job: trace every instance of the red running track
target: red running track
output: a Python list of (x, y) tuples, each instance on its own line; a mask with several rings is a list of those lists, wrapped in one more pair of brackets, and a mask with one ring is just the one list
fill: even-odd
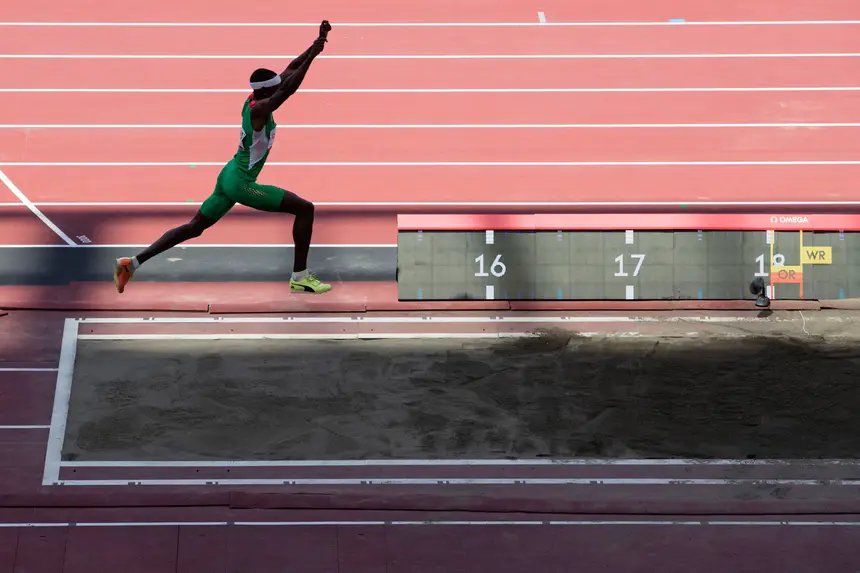
[[(860, 19), (860, 8), (852, 0), (798, 0), (788, 3), (772, 0), (751, 3), (745, 0), (691, 3), (684, 0), (663, 0), (641, 3), (624, 0), (608, 0), (590, 3), (572, 3), (565, 0), (545, 0), (533, 5), (503, 4), (489, 0), (472, 0), (466, 3), (455, 0), (419, 0), (408, 4), (387, 0), (364, 4), (336, 3), (323, 9), (313, 4), (292, 6), (286, 12), (282, 4), (270, 1), (258, 3), (260, 20), (273, 19), (297, 22), (312, 22), (326, 18), (334, 22), (528, 22), (537, 20), (537, 11), (544, 11), (550, 21), (653, 21), (662, 22), (672, 18), (685, 18), (691, 21), (784, 20), (831, 20)], [(5, 18), (10, 21), (46, 21), (50, 14), (50, 21), (89, 22), (95, 21), (114, 22), (212, 22), (253, 21), (249, 15), (236, 9), (234, 5), (207, 5), (205, 10), (195, 3), (142, 3), (131, 5), (107, 4), (93, 0), (77, 0), (57, 4), (49, 0), (34, 0), (4, 8)]]
[[(647, 54), (707, 54), (860, 53), (860, 24), (836, 26), (691, 26), (614, 28), (610, 27), (579, 28), (530, 26), (526, 27), (427, 27), (407, 28), (373, 27), (340, 28), (333, 32), (322, 59), (342, 56), (472, 55)], [(247, 56), (299, 54), (308, 46), (317, 33), (311, 28), (280, 29), (236, 28), (223, 29), (213, 28), (12, 27), (4, 29), (0, 41), (0, 54), (147, 55), (214, 55)], [(261, 42), (261, 38), (269, 39), (280, 31), (287, 42)]]
[[(269, 160), (300, 163), (447, 162), (674, 162), (851, 161), (860, 156), (860, 127), (820, 128), (606, 128), (404, 129), (292, 129), (285, 127), (277, 132), (278, 154)], [(233, 126), (218, 129), (193, 128), (143, 129), (55, 129), (0, 132), (0, 145), (7, 149), (21, 149), (19, 154), (4, 153), (6, 160), (29, 162), (83, 163), (97, 161), (110, 149), (110, 162), (219, 163), (232, 156), (239, 135)], [(474, 197), (492, 194), (491, 184), (474, 190)], [(380, 199), (364, 196), (369, 201)]]
[[(616, 89), (655, 88), (739, 88), (834, 87), (857, 86), (860, 73), (860, 58), (646, 59), (614, 59), (592, 60), (558, 59), (501, 60), (475, 59), (442, 60), (320, 59), (306, 78), (299, 97), (305, 96), (307, 90), (332, 89), (421, 89), (612, 88)], [(37, 59), (1, 59), (0, 89), (146, 89), (236, 89), (245, 92), (249, 73), (258, 66), (280, 69), (286, 64), (283, 59), (198, 60), (135, 59), (131, 60)], [(121, 95), (113, 103), (119, 108), (129, 107)], [(792, 94), (788, 97), (816, 98), (818, 94)], [(777, 102), (787, 94), (770, 94)]]
[[(805, 92), (649, 92), (571, 93), (560, 92), (430, 93), (297, 93), (278, 114), (277, 122), (286, 125), (316, 125), (537, 124), (645, 124), (826, 122), (831, 123), (860, 123), (860, 92), (853, 91)], [(6, 93), (0, 92), (0, 108), (16, 111), (3, 119), (17, 125), (83, 124), (88, 125), (220, 125), (231, 127), (228, 138), (235, 136), (236, 110), (247, 94), (243, 92), (221, 93)], [(299, 141), (312, 133), (284, 128), (284, 143)], [(202, 131), (198, 136), (224, 141), (224, 132)], [(32, 130), (26, 136), (35, 138), (56, 137), (55, 133)], [(132, 136), (157, 138), (165, 132), (153, 131)], [(278, 154), (283, 160), (293, 156), (294, 150), (282, 154), (279, 144)], [(386, 132), (376, 132), (376, 140), (392, 136)], [(330, 136), (331, 131), (317, 131), (322, 136)], [(413, 134), (409, 134), (419, 144), (423, 143)], [(3, 145), (4, 154), (13, 149)], [(30, 160), (41, 160), (40, 156), (32, 155)], [(94, 132), (85, 131), (79, 138)], [(590, 135), (579, 135), (587, 141)]]
[[(361, 203), (443, 203), (434, 209), (470, 209), (457, 203), (517, 202), (592, 203), (800, 201), (851, 202), (859, 165), (685, 165), (690, 162), (857, 161), (856, 127), (780, 128), (776, 127), (541, 129), (288, 129), (289, 124), (468, 124), (857, 122), (860, 114), (858, 91), (661, 92), (647, 93), (623, 91), (615, 93), (302, 93), (277, 116), (282, 128), (263, 179), (284, 186), (336, 211), (321, 215), (315, 241), (324, 244), (393, 244), (397, 205), (356, 216)], [(3, 125), (0, 137), (4, 173), (66, 233), (102, 244), (148, 243), (166, 227), (185, 221), (209, 192), (218, 169), (235, 148), (235, 112), (244, 97), (241, 85), (252, 60), (148, 60), (2, 59), (3, 78), (19, 78), (23, 86), (223, 89), (228, 81), (235, 93), (1, 93)], [(663, 88), (843, 87), (860, 58), (530, 60), (321, 60), (307, 84), (316, 89), (495, 87)], [(762, 53), (860, 51), (856, 25), (771, 26), (447, 27), (342, 27), (333, 37), (326, 55), (384, 54), (567, 53)], [(254, 54), (260, 28), (128, 27), (6, 27), (0, 51), (28, 53), (178, 53)], [(233, 216), (198, 241), (209, 243), (282, 243), (283, 222), (274, 216)], [(9, 193), (2, 209), (12, 223), (4, 226), (0, 240), (8, 244), (46, 241), (40, 222), (23, 223), (17, 199)], [(10, 128), (19, 124), (212, 124), (226, 127), (160, 129)], [(284, 165), (280, 162), (418, 162), (432, 165)], [(506, 165), (502, 163), (551, 161), (585, 163), (560, 166)], [(432, 162), (491, 162), (491, 166), (438, 166)], [(314, 28), (285, 28), (292, 42)], [(85, 165), (94, 162), (134, 162), (142, 166)], [(173, 203), (172, 207), (116, 203)], [(50, 162), (74, 163), (68, 166), (41, 165)], [(425, 21), (442, 12), (427, 11)]]
[[(615, 201), (684, 203), (766, 201), (853, 201), (857, 165), (652, 165), (648, 162), (735, 161), (854, 161), (857, 157), (855, 127), (777, 128), (772, 127), (559, 129), (285, 129), (289, 124), (626, 123), (856, 122), (860, 116), (860, 99), (854, 91), (625, 93), (301, 93), (277, 118), (283, 126), (264, 178), (323, 203), (387, 203), (552, 202), (569, 204)], [(184, 221), (209, 192), (219, 165), (233, 153), (235, 112), (245, 93), (210, 94), (128, 93), (1, 93), (0, 109), (17, 111), (0, 117), (6, 125), (122, 123), (213, 124), (228, 126), (214, 129), (3, 129), (0, 134), (3, 170), (65, 232), (102, 244), (147, 243), (164, 228)], [(858, 58), (691, 60), (483, 60), (321, 60), (307, 84), (320, 89), (363, 87), (617, 87), (843, 87)], [(853, 51), (860, 47), (854, 25), (839, 25), (668, 27), (344, 27), (333, 38), (327, 55), (366, 53), (520, 53), (534, 47), (538, 53), (704, 53)], [(8, 27), (0, 45), (6, 52), (101, 53), (182, 53), (254, 53), (259, 28), (79, 27)], [(217, 89), (230, 75), (245, 76), (251, 60), (3, 60), (4, 78), (20, 78), (24, 85), (91, 88), (100, 86), (142, 88), (157, 86)], [(363, 219), (343, 211), (321, 217), (315, 239), (322, 243), (391, 244), (394, 239), (394, 206)], [(231, 217), (201, 240), (206, 243), (273, 243), (283, 232), (282, 220), (260, 215), (256, 226), (246, 217)], [(278, 165), (279, 162), (331, 162), (608, 162), (612, 165), (540, 166), (340, 166)], [(3, 209), (12, 223), (4, 226), (0, 240), (8, 244), (44, 240), (40, 222), (23, 223), (11, 193)], [(178, 166), (85, 166), (85, 162), (126, 162), (144, 163), (175, 162)], [(103, 205), (107, 202), (174, 203), (175, 207)], [(73, 162), (74, 166), (43, 166), (44, 162)], [(293, 37), (314, 29), (292, 28)], [(646, 165), (613, 165), (631, 161)]]

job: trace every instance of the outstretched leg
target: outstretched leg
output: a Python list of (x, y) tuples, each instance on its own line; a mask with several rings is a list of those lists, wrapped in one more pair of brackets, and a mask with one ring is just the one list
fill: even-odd
[(225, 192), (222, 183), (223, 170), (218, 178), (214, 191), (204, 202), (190, 222), (165, 232), (157, 241), (134, 257), (124, 257), (117, 259), (114, 272), (114, 279), (118, 293), (123, 293), (126, 285), (132, 280), (135, 271), (148, 260), (179, 244), (199, 236), (206, 230), (228, 213), (235, 203)]
[(160, 254), (169, 249), (193, 238), (198, 237), (217, 221), (208, 217), (199, 211), (190, 222), (165, 232), (162, 236), (151, 245), (133, 257), (124, 257), (117, 259), (114, 275), (117, 291), (122, 294), (126, 285), (132, 278), (135, 271), (148, 260)]

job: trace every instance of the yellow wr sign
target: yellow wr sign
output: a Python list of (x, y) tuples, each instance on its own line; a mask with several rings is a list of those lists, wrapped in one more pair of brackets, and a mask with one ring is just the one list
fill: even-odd
[(832, 264), (832, 247), (828, 246), (822, 246), (820, 247), (802, 247), (801, 260), (802, 264)]

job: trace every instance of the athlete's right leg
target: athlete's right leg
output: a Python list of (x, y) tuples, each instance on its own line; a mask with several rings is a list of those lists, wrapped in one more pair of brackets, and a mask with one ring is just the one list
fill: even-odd
[(133, 257), (122, 257), (116, 260), (114, 275), (117, 292), (123, 293), (125, 287), (133, 277), (135, 271), (148, 260), (186, 241), (200, 236), (207, 229), (213, 225), (229, 211), (235, 203), (222, 192), (220, 178), (214, 192), (203, 204), (200, 209), (188, 223), (167, 231), (151, 245)]
[(291, 288), (292, 292), (321, 293), (328, 292), (332, 288), (330, 284), (323, 283), (308, 271), (307, 263), (314, 222), (314, 204), (291, 192), (275, 186), (242, 181), (240, 185), (225, 186), (225, 192), (236, 202), (261, 211), (286, 213), (294, 215), (293, 231), (294, 249), (293, 271), (291, 279)]

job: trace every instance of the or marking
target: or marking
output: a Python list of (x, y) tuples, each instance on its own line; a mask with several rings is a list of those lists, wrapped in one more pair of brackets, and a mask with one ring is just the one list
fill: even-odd
[(51, 426), (43, 425), (0, 425), (0, 430), (38, 430), (47, 429)]
[(172, 461), (61, 461), (61, 467), (80, 468), (240, 468), (264, 467), (268, 468), (325, 467), (392, 467), (415, 466), (427, 467), (538, 466), (631, 466), (635, 467), (688, 466), (709, 466), (793, 467), (811, 468), (825, 466), (855, 467), (860, 466), (860, 459), (824, 459), (808, 460), (774, 459), (663, 459), (560, 458), (556, 459), (536, 458), (532, 459), (380, 459), (350, 460), (240, 460)]
[(19, 200), (25, 206), (45, 225), (61, 238), (67, 245), (76, 245), (76, 243), (69, 237), (34, 205), (14, 183), (9, 178), (1, 169), (0, 171), (0, 180)]
[(60, 466), (62, 451), (66, 429), (69, 403), (72, 385), (77, 346), (78, 330), (78, 323), (76, 319), (67, 318), (64, 322), (64, 326), (51, 422), (47, 445), (43, 478), (43, 485), (50, 485), (59, 479)]
[[(782, 123), (663, 123), (551, 124), (278, 124), (285, 129), (462, 129), (701, 129), (752, 128), (819, 128), (860, 127), (860, 122), (820, 122), (816, 123), (804, 122)], [(236, 124), (0, 124), (0, 129), (70, 129), (81, 130), (106, 129), (236, 129)]]
[[(851, 52), (841, 53), (832, 53), (695, 53), (619, 54), (361, 54), (319, 56), (320, 59), (343, 60), (526, 60), (557, 60), (561, 59), (582, 60), (626, 59), (735, 59), (810, 58), (860, 58), (860, 53)], [(294, 59), (299, 54), (283, 55), (254, 55), (246, 54), (238, 55), (216, 54), (0, 54), (0, 59), (18, 59), (31, 60), (35, 59), (86, 60), (229, 60)]]
[(634, 230), (626, 230), (625, 233), (625, 244), (632, 245), (635, 241)]
[(492, 230), (486, 230), (485, 235), (485, 244), (490, 245), (494, 244), (494, 231)]
[(860, 522), (850, 521), (833, 521), (735, 520), (631, 520), (508, 520), (468, 521), (434, 520), (407, 521), (403, 520), (389, 521), (258, 521), (254, 522), (226, 521), (203, 522), (185, 521), (161, 522), (157, 521), (141, 522), (14, 522), (0, 523), (0, 528), (67, 528), (80, 527), (103, 528), (159, 527), (295, 527), (337, 527), (341, 526), (384, 527), (394, 526), (425, 527), (454, 526), (458, 527), (529, 526), (594, 526), (605, 527), (632, 526), (711, 527), (715, 526), (736, 527), (859, 527)]
[(735, 486), (739, 485), (762, 486), (818, 486), (851, 487), (860, 486), (860, 479), (723, 479), (629, 478), (518, 478), (339, 478), (325, 479), (305, 478), (259, 479), (155, 479), (133, 480), (126, 479), (110, 480), (104, 479), (82, 480), (59, 480), (47, 485), (80, 486), (188, 486), (229, 485), (236, 486), (269, 485), (277, 486), (288, 485), (431, 485), (435, 486), (456, 485), (514, 485), (527, 486), (564, 485), (616, 485), (639, 486), (667, 485), (676, 486)]
[[(819, 86), (771, 87), (652, 87), (630, 88), (302, 88), (301, 93), (668, 93), (691, 92), (825, 92), (860, 91), (860, 86), (837, 86), (823, 87)], [(248, 88), (76, 88), (59, 87), (55, 88), (0, 88), (0, 93), (155, 93), (238, 93), (247, 94)]]
[(634, 285), (626, 285), (625, 290), (625, 299), (630, 300), (636, 299), (635, 298), (635, 290)]
[(0, 372), (56, 372), (59, 370), (56, 368), (0, 368)]
[(487, 285), (485, 289), (485, 298), (488, 300), (494, 300), (494, 286), (492, 285)]
[(538, 11), (537, 14), (539, 23), (544, 24), (548, 23), (547, 22), (546, 16), (544, 12), (542, 11)]
[(802, 266), (775, 266), (771, 270), (770, 279), (772, 284), (793, 284), (802, 283), (802, 279), (803, 275)]
[[(364, 161), (274, 162), (266, 162), (267, 166), (287, 166), (291, 167), (314, 166), (339, 167), (397, 167), (408, 166), (453, 167), (476, 166), (482, 167), (567, 166), (585, 167), (590, 166), (635, 166), (639, 167), (664, 166), (743, 166), (747, 165), (766, 166), (789, 165), (860, 165), (860, 160), (832, 160), (746, 161), (737, 161), (406, 161), (368, 162)], [(0, 167), (107, 167), (132, 166), (136, 167), (159, 166), (188, 167), (186, 162), (26, 162), (2, 161)], [(223, 162), (202, 162), (195, 162), (199, 166), (223, 166)]]
[[(142, 27), (169, 28), (173, 27), (258, 28), (317, 28), (320, 23), (298, 22), (121, 22), (67, 22), (63, 21), (53, 22), (31, 22), (9, 21), (0, 23), (0, 27)], [(369, 27), (402, 28), (407, 27), (439, 27), (443, 28), (472, 27), (530, 27), (539, 26), (541, 22), (352, 22), (344, 23), (338, 22), (337, 28), (352, 27), (362, 28)], [(823, 26), (860, 25), (860, 20), (740, 20), (738, 21), (694, 21), (686, 23), (691, 26), (807, 26), (812, 25)], [(552, 22), (547, 25), (559, 27), (657, 27), (671, 25), (673, 20), (668, 21), (608, 21)]]
[(809, 246), (802, 248), (801, 259), (802, 264), (823, 264), (828, 265), (832, 264), (832, 246)]

